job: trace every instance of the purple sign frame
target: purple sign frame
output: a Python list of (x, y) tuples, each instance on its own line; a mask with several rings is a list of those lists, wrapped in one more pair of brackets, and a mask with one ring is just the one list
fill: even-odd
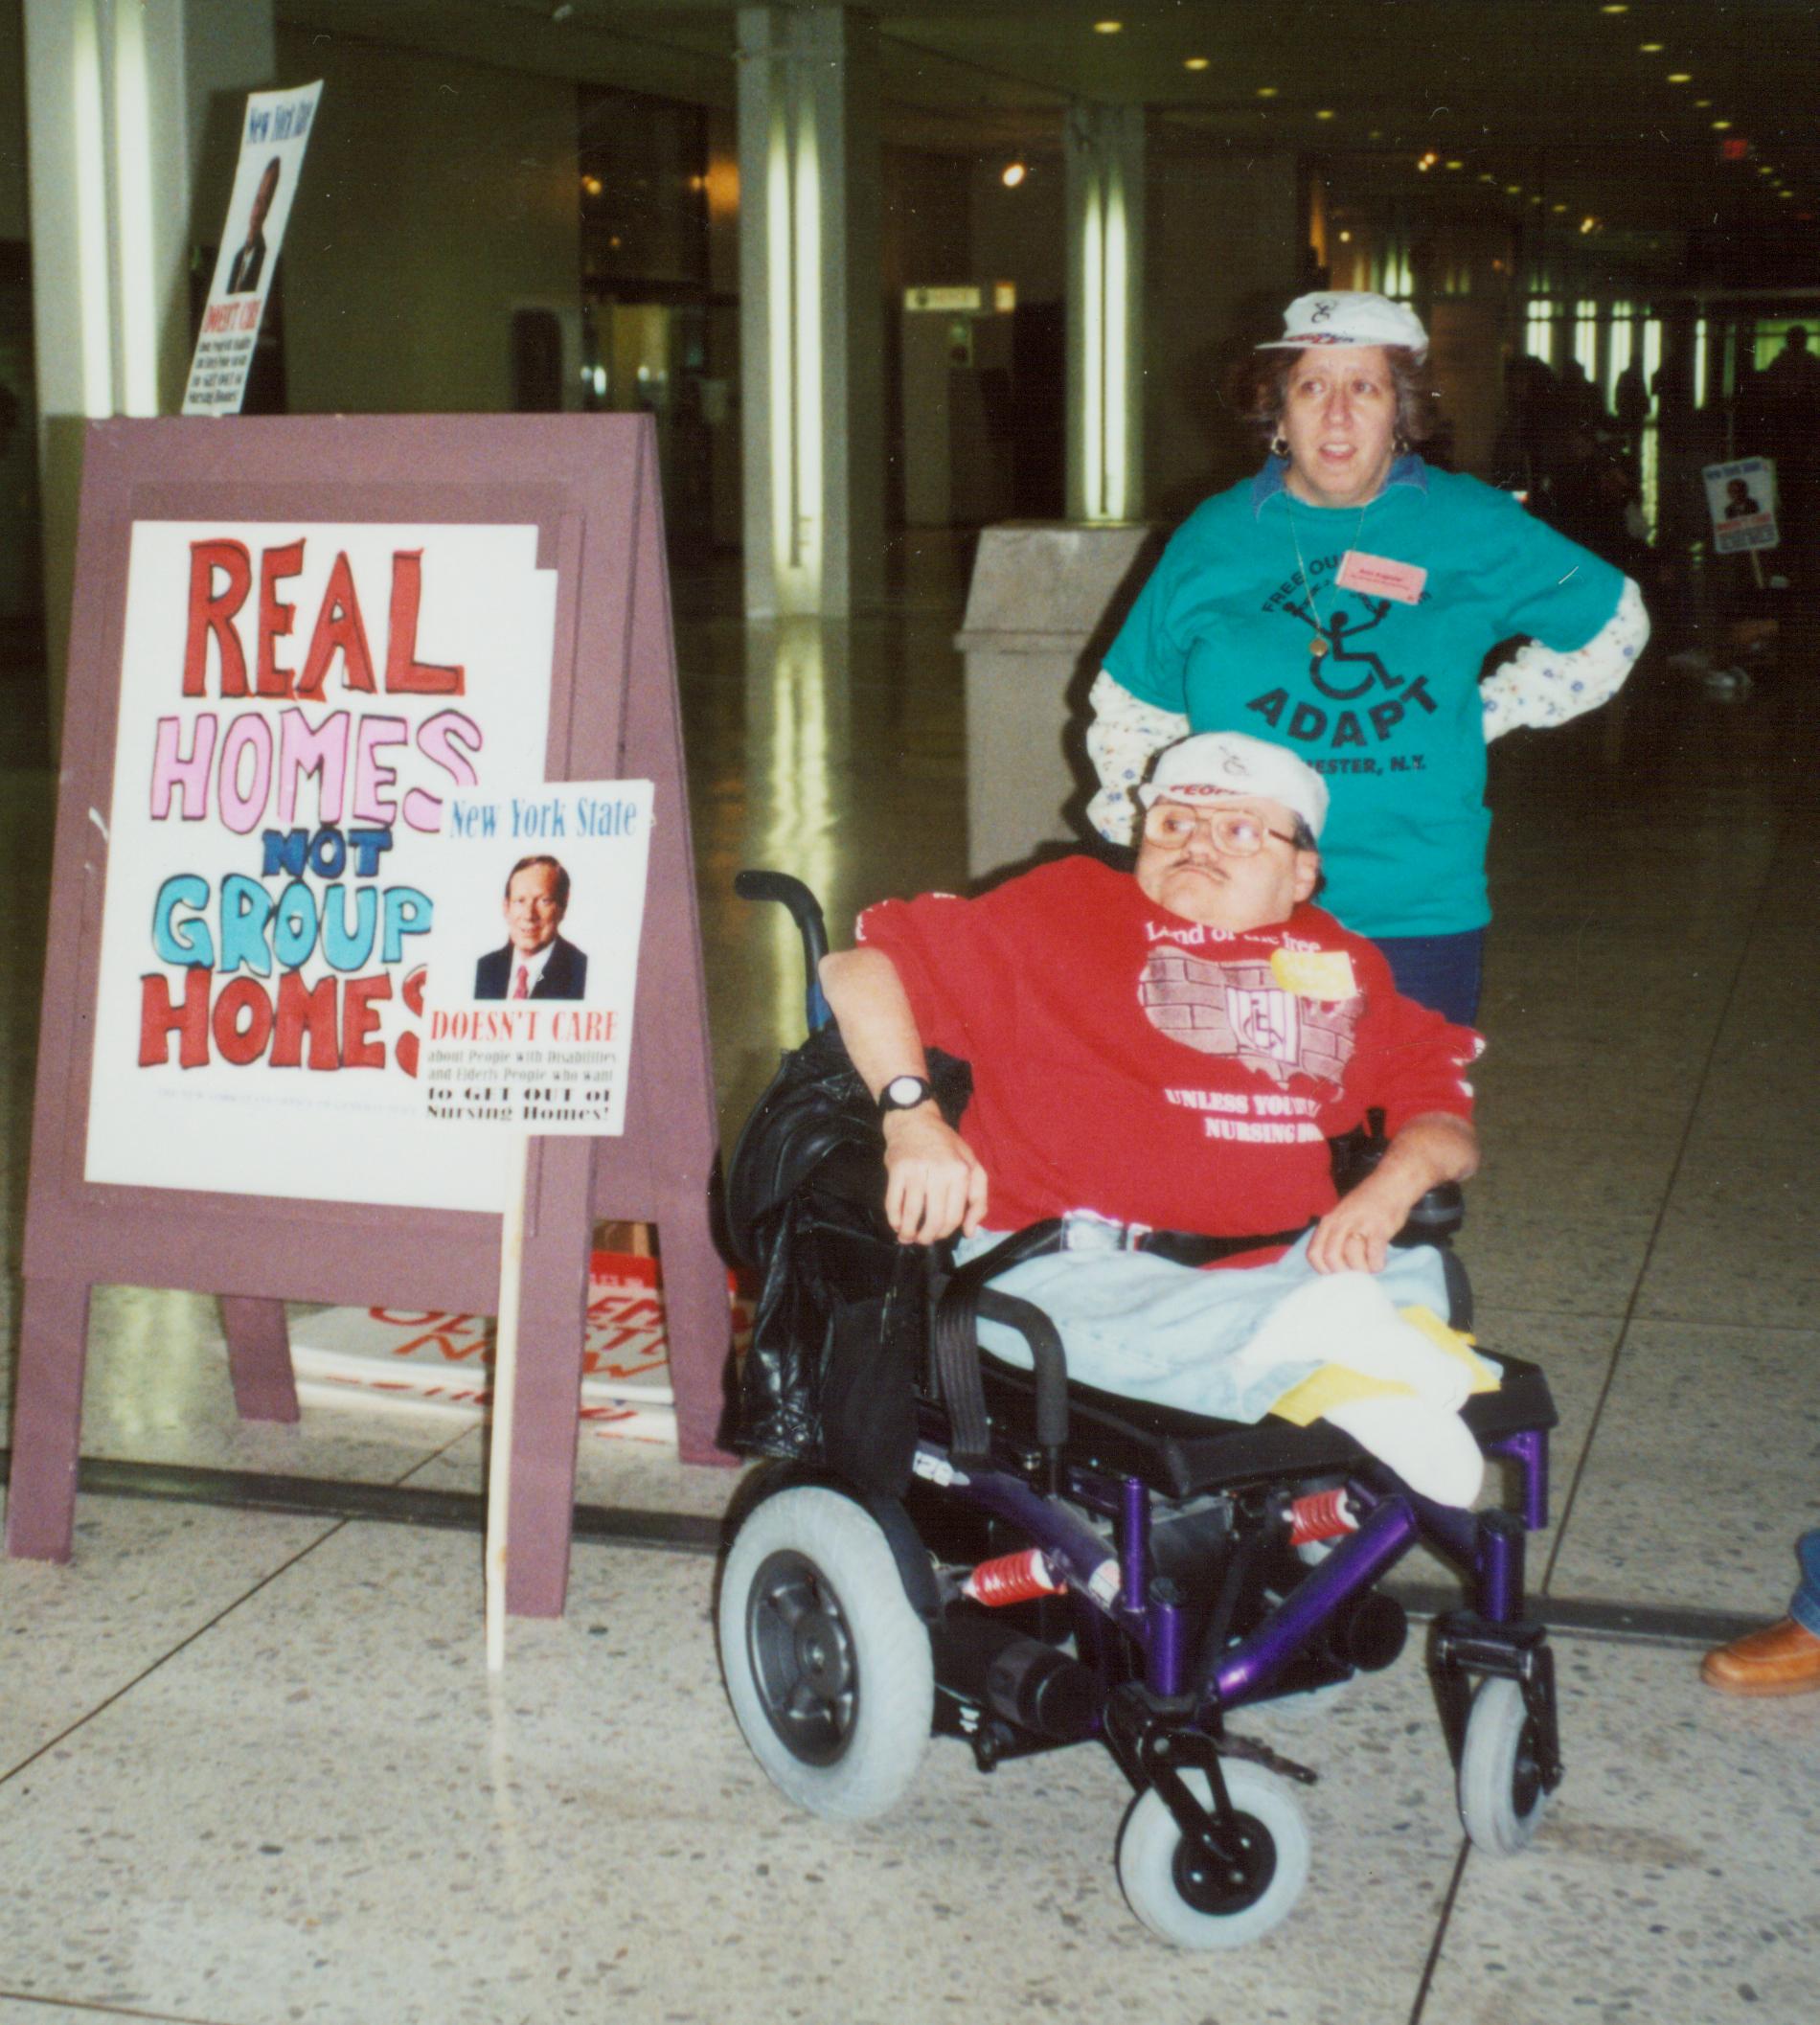
[(172, 1287), (220, 1294), (236, 1404), (247, 1419), (297, 1419), (283, 1302), (291, 1299), (493, 1313), (498, 1297), (498, 1216), (89, 1183), (84, 1168), (107, 842), (89, 811), (111, 807), (131, 529), (141, 519), (536, 525), (539, 566), (558, 571), (546, 772), (550, 781), (650, 778), (656, 806), (624, 1136), (539, 1140), (531, 1166), (512, 1468), (513, 1518), (507, 1605), (516, 1615), (560, 1615), (566, 1591), (589, 1250), (595, 1217), (653, 1222), (659, 1229), (681, 1458), (730, 1463), (717, 1444), (731, 1335), (726, 1270), (712, 1239), (709, 1194), (717, 1143), (653, 426), (649, 418), (613, 415), (112, 421), (90, 425), (86, 443), (50, 919), (75, 925), (48, 948), (24, 1257), (24, 1294), (7, 1530), (9, 1555), (66, 1560), (71, 1549), (90, 1286), (114, 1283)]

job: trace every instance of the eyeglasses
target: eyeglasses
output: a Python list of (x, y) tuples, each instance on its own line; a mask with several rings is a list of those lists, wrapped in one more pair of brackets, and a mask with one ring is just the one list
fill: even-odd
[(1236, 857), (1251, 857), (1263, 850), (1266, 839), (1275, 839), (1298, 848), (1295, 835), (1271, 830), (1255, 815), (1242, 809), (1232, 808), (1196, 812), (1177, 804), (1158, 802), (1147, 813), (1143, 832), (1151, 842), (1174, 848), (1184, 847), (1196, 832), (1204, 834), (1220, 854)]

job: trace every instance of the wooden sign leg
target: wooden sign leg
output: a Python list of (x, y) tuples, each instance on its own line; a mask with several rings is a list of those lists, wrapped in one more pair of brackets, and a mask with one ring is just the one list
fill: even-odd
[(236, 1406), (241, 1419), (293, 1423), (300, 1419), (284, 1307), (282, 1301), (223, 1295), (219, 1301)]
[(555, 1617), (563, 1612), (568, 1576), (592, 1224), (590, 1185), (593, 1140), (578, 1137), (542, 1137), (531, 1164), (518, 1324), (516, 1383), (511, 1436), (511, 1529), (507, 1552), (506, 1604), (511, 1615)]
[(62, 1561), (70, 1559), (80, 1440), (90, 1288), (87, 1283), (29, 1277), (24, 1281), (16, 1389), (11, 1419), (11, 1456), (7, 1521), (7, 1551), (10, 1556)]

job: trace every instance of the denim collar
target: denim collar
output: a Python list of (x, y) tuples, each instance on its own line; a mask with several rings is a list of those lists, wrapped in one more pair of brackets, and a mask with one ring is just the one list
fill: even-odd
[[(1251, 493), (1255, 519), (1273, 496), (1286, 492), (1285, 477), (1289, 466), (1287, 460), (1271, 455), (1252, 481)], [(1386, 477), (1384, 489), (1399, 485), (1408, 485), (1425, 493), (1427, 487), (1427, 467), (1419, 453), (1408, 451), (1396, 458)]]

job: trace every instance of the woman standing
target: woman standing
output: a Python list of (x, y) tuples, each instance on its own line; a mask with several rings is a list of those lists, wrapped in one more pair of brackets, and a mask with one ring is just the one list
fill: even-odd
[[(1637, 585), (1533, 516), (1510, 494), (1427, 466), (1412, 446), (1429, 432), (1425, 330), (1412, 311), (1375, 293), (1323, 291), (1291, 304), (1283, 339), (1259, 347), (1244, 386), (1248, 416), (1269, 435), (1270, 454), (1259, 474), (1204, 502), (1174, 535), (1113, 645), (1092, 691), (1088, 749), (1103, 784), (1089, 813), (1109, 840), (1131, 840), (1135, 788), (1156, 750), (1190, 731), (1240, 730), (1290, 748), (1326, 777), (1332, 802), (1324, 840), (1325, 907), (1385, 949), (1399, 990), (1466, 1024), (1477, 1015), (1486, 901), (1486, 742), (1515, 726), (1558, 724), (1606, 700), (1622, 683), (1649, 636)], [(1532, 640), (1481, 686), (1478, 672), (1491, 647), (1517, 634)]]

